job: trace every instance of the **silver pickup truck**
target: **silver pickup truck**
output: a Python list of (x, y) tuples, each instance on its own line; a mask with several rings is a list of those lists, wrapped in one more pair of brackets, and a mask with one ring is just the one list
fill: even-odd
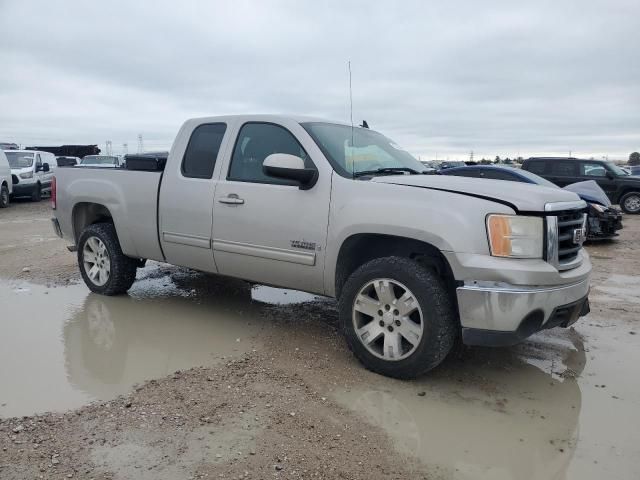
[(265, 284), (296, 289), (337, 298), (346, 340), (357, 358), (370, 370), (400, 378), (414, 377), (433, 368), (447, 356), (457, 338), (470, 345), (511, 345), (542, 329), (570, 325), (587, 312), (591, 263), (582, 246), (585, 234), (586, 206), (574, 193), (527, 184), (423, 174), (424, 166), (384, 135), (371, 130), (323, 120), (283, 116), (249, 115), (190, 119), (182, 126), (167, 157), (141, 161), (127, 160), (127, 169), (58, 168), (52, 200), (54, 229), (76, 249), (81, 274), (90, 290), (107, 295), (126, 293), (135, 279), (136, 269), (150, 259)]

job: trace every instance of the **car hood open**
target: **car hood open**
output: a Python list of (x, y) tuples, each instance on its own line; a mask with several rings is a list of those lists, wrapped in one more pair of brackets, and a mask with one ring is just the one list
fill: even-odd
[(573, 202), (581, 200), (577, 194), (558, 188), (553, 188), (524, 183), (499, 180), (480, 179), (452, 176), (424, 175), (394, 175), (390, 176), (376, 176), (370, 180), (374, 182), (399, 185), (410, 187), (430, 189), (477, 197), (509, 205), (517, 211), (541, 212), (545, 211), (545, 204), (557, 202)]

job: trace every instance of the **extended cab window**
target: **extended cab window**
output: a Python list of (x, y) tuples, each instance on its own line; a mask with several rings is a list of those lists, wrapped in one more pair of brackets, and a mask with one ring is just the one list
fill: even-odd
[(240, 130), (234, 149), (228, 176), (229, 180), (260, 183), (268, 183), (289, 185), (293, 183), (266, 175), (263, 171), (263, 162), (270, 155), (276, 153), (283, 153), (297, 156), (303, 159), (307, 168), (314, 167), (306, 152), (293, 135), (283, 127), (267, 123), (246, 123)]
[(207, 179), (211, 179), (218, 154), (226, 128), (226, 124), (220, 123), (199, 125), (193, 132), (184, 155), (181, 169), (182, 173), (185, 177)]
[(577, 176), (578, 171), (577, 166), (578, 166), (577, 162), (573, 161), (564, 161), (556, 160), (551, 162), (551, 176), (568, 176), (570, 177)]

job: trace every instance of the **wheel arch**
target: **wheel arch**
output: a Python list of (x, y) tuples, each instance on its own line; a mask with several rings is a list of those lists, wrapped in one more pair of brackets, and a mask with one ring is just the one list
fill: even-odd
[(337, 258), (335, 273), (335, 296), (339, 297), (343, 287), (350, 275), (363, 264), (373, 259), (391, 256), (396, 256), (409, 258), (426, 267), (432, 268), (444, 281), (457, 309), (457, 303), (455, 297), (455, 288), (457, 284), (450, 265), (440, 249), (425, 241), (406, 237), (376, 233), (358, 233), (350, 236), (341, 244)]
[(101, 204), (90, 202), (80, 202), (73, 206), (72, 217), (72, 223), (74, 239), (74, 242), (77, 246), (81, 233), (87, 226), (95, 223), (108, 222), (113, 223), (113, 217), (108, 208)]

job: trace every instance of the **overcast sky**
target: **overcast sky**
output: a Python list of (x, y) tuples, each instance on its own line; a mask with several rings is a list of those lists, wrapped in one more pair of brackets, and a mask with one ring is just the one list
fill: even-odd
[(263, 1), (75, 2), (0, 0), (0, 140), (28, 144), (103, 143), (111, 139), (116, 153), (128, 142), (130, 152), (137, 149), (137, 135), (142, 133), (146, 149), (168, 149), (181, 123), (188, 117), (236, 113), (297, 113), (348, 121), (349, 109), (347, 60), (352, 61), (354, 120), (364, 120), (422, 158), (467, 158), (472, 149), (476, 157), (550, 154), (624, 158), (640, 148), (640, 0), (475, 1), (327, 2), (321, 0), (282, 2)]

